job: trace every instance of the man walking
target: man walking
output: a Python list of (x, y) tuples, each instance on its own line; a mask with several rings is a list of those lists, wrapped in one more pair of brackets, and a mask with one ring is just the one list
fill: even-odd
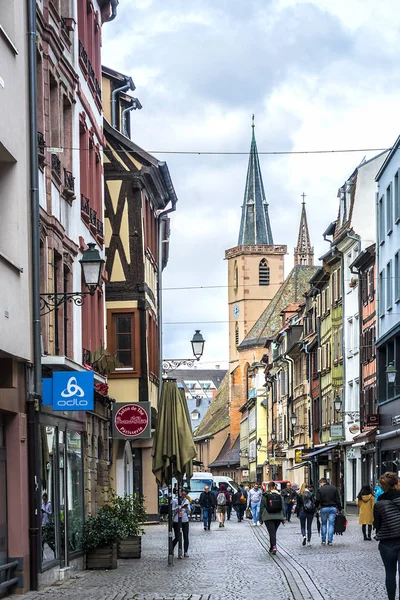
[(224, 527), (226, 514), (227, 505), (231, 500), (230, 494), (226, 490), (225, 484), (221, 484), (218, 492), (216, 498), (216, 503), (217, 507), (216, 509), (217, 515), (219, 522), (219, 528)]
[(199, 500), (200, 507), (202, 508), (204, 527), (204, 531), (210, 530), (210, 528), (212, 517), (216, 503), (216, 499), (215, 495), (210, 490), (209, 486), (206, 485), (203, 492), (201, 494)]
[(321, 541), (322, 545), (326, 545), (326, 539), (328, 536), (328, 546), (332, 546), (336, 518), (337, 512), (342, 510), (340, 497), (336, 487), (328, 483), (326, 478), (321, 478), (319, 482), (320, 486), (316, 495), (316, 508), (320, 507), (321, 529)]
[(286, 521), (290, 523), (293, 508), (295, 500), (297, 496), (296, 492), (293, 490), (290, 482), (288, 482), (285, 489), (280, 493), (284, 501), (285, 507), (285, 511)]
[(257, 526), (259, 519), (260, 504), (262, 497), (262, 490), (259, 488), (258, 483), (255, 483), (252, 489), (248, 492), (247, 506), (251, 509), (253, 517), (254, 526)]

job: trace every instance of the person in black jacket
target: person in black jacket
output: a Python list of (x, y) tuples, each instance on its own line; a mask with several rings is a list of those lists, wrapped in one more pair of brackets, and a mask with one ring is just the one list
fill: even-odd
[(321, 542), (324, 546), (326, 543), (326, 538), (328, 535), (328, 546), (332, 545), (335, 527), (335, 523), (337, 512), (342, 510), (340, 497), (336, 487), (328, 483), (324, 477), (319, 480), (320, 486), (316, 495), (316, 508), (320, 507), (321, 529)]
[[(312, 526), (313, 519), (316, 510), (315, 505), (315, 498), (314, 494), (305, 483), (303, 483), (300, 490), (297, 500), (296, 513), (300, 520), (301, 532), (303, 537), (302, 544), (304, 546), (306, 545), (311, 546)], [(306, 526), (307, 528), (307, 536), (306, 533)]]
[(395, 472), (386, 472), (379, 478), (379, 483), (384, 493), (380, 495), (374, 507), (374, 526), (376, 530), (376, 539), (379, 540), (379, 549), (386, 573), (386, 588), (389, 600), (395, 600), (396, 590), (396, 573), (400, 559), (400, 490), (398, 489), (399, 479)]
[(199, 503), (202, 509), (203, 516), (204, 530), (205, 531), (210, 529), (211, 522), (216, 503), (216, 499), (215, 494), (211, 492), (209, 486), (206, 485), (203, 492), (201, 494), (199, 499)]

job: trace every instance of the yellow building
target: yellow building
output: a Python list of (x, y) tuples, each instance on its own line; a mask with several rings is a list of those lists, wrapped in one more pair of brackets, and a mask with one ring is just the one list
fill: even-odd
[[(106, 287), (107, 331), (107, 347), (116, 360), (115, 370), (109, 376), (110, 395), (119, 403), (151, 402), (152, 430), (157, 407), (160, 375), (159, 354), (159, 321), (158, 282), (163, 269), (167, 263), (169, 224), (167, 207), (174, 211), (177, 200), (167, 165), (159, 161), (132, 142), (127, 136), (130, 130), (129, 121), (130, 109), (140, 108), (140, 102), (127, 94), (135, 88), (131, 78), (103, 67), (104, 132), (106, 141), (104, 164), (105, 194), (105, 234), (108, 281)], [(111, 475), (113, 485), (118, 494), (137, 492), (144, 495), (149, 519), (158, 518), (158, 490), (152, 471), (152, 439), (127, 439), (113, 440)]]

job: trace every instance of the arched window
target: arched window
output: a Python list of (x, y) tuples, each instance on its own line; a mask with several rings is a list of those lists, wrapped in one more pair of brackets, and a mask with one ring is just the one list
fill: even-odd
[(265, 258), (264, 258), (260, 261), (259, 266), (259, 285), (262, 286), (268, 286), (270, 283), (270, 269), (267, 262)]
[(239, 344), (239, 327), (237, 323), (236, 322), (235, 333), (235, 343), (237, 347)]
[(238, 268), (237, 261), (235, 261), (234, 266), (234, 287), (236, 291), (238, 288)]

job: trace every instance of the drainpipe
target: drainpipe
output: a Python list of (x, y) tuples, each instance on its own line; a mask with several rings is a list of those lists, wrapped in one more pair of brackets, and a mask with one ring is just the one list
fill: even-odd
[(122, 132), (127, 138), (127, 130), (125, 118), (125, 115), (130, 111), (138, 109), (140, 110), (143, 107), (137, 98), (132, 98), (133, 102), (132, 105), (126, 108), (122, 111), (121, 119), (122, 123)]
[(110, 22), (114, 20), (116, 18), (117, 14), (117, 7), (119, 3), (119, 0), (110, 0), (110, 2), (112, 10), (111, 15), (103, 22)]
[(117, 94), (130, 90), (134, 91), (135, 87), (130, 77), (125, 79), (126, 83), (124, 85), (114, 90), (111, 95), (111, 111), (112, 127), (117, 128), (116, 123), (116, 110)]
[(29, 138), (31, 225), (31, 231), (32, 307), (33, 368), (33, 375), (30, 382), (27, 404), (28, 461), (29, 528), (30, 560), (30, 581), (32, 590), (38, 591), (38, 575), (40, 564), (39, 542), (40, 538), (40, 492), (39, 485), (40, 473), (39, 450), (39, 414), (41, 394), (41, 335), (40, 302), (40, 222), (38, 180), (37, 114), (36, 49), (36, 0), (28, 0), (27, 4), (28, 20), (28, 64), (29, 86)]

